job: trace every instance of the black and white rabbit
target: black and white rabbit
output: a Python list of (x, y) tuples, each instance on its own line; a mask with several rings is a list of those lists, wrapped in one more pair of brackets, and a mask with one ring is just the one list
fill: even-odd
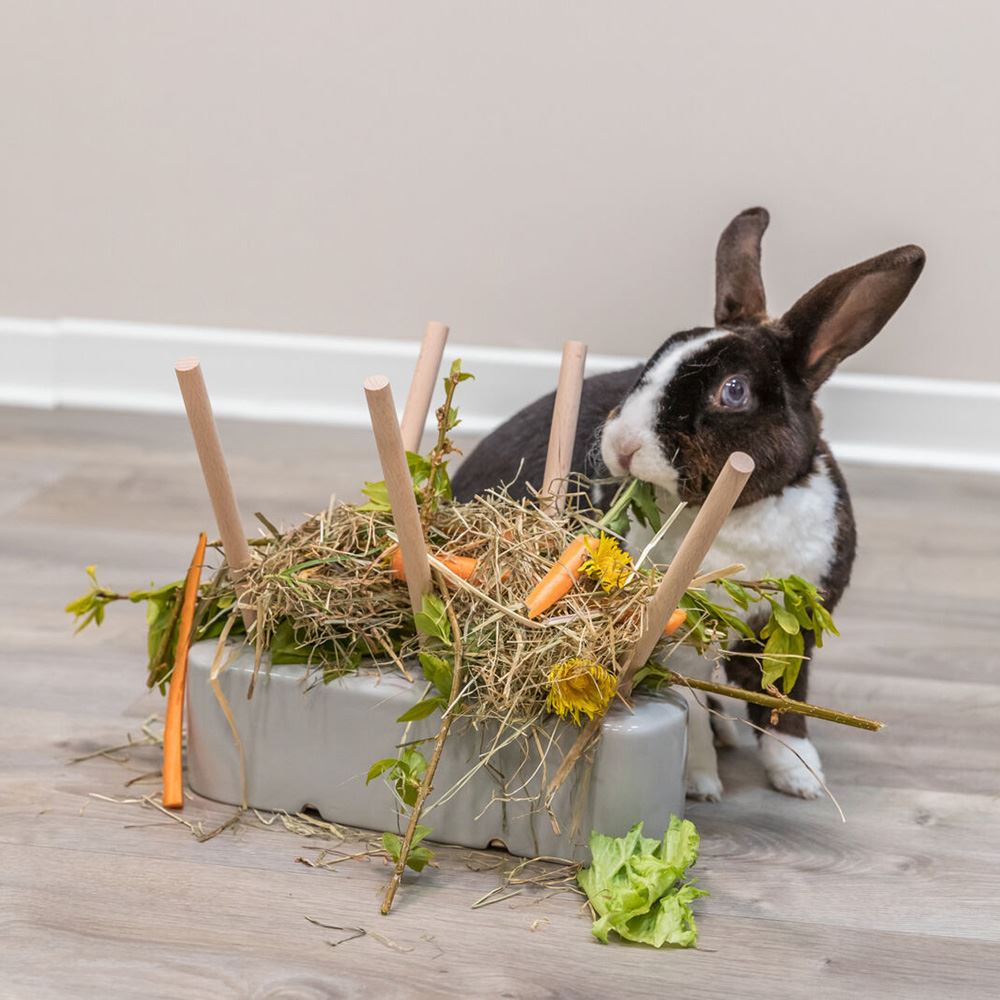
[[(903, 246), (829, 276), (805, 294), (780, 318), (767, 316), (760, 266), (760, 244), (770, 216), (760, 207), (740, 213), (724, 230), (717, 246), (715, 326), (676, 332), (643, 366), (586, 379), (572, 468), (593, 478), (631, 474), (656, 486), (662, 510), (687, 500), (689, 517), (706, 495), (728, 454), (739, 449), (754, 457), (756, 469), (705, 562), (711, 568), (742, 562), (748, 578), (797, 574), (821, 587), (832, 610), (847, 587), (855, 554), (855, 523), (845, 481), (821, 434), (821, 416), (813, 397), (838, 364), (870, 341), (898, 309), (921, 273), (925, 258), (919, 246)], [(517, 496), (541, 482), (553, 395), (532, 403), (482, 441), (457, 471), (453, 486), (461, 500), (505, 482)], [(802, 715), (782, 714), (774, 727), (781, 739), (761, 739), (760, 752), (771, 783), (780, 791), (810, 799), (820, 793), (821, 764)], [(722, 792), (708, 712), (689, 696), (688, 795), (717, 800)], [(755, 660), (732, 654), (724, 665), (731, 681), (759, 690), (760, 672)], [(712, 664), (685, 647), (682, 670), (706, 676)], [(653, 559), (668, 562), (685, 526), (673, 528)], [(791, 695), (804, 699), (807, 695), (808, 665), (805, 661)], [(750, 705), (749, 720), (769, 730), (769, 711)], [(647, 543), (651, 535), (638, 531), (627, 540), (633, 551)]]

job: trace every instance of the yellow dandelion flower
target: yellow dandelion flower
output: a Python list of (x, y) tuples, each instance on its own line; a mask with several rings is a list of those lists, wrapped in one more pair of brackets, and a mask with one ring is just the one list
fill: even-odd
[(632, 565), (631, 555), (622, 550), (617, 540), (602, 533), (599, 539), (590, 539), (587, 544), (591, 556), (581, 565), (581, 571), (591, 578), (598, 581), (605, 593), (623, 587), (628, 578)]
[(550, 686), (547, 698), (547, 709), (561, 717), (571, 717), (575, 725), (581, 725), (581, 714), (591, 719), (605, 711), (614, 696), (616, 688), (616, 678), (610, 674), (604, 666), (591, 659), (575, 657), (558, 663), (549, 670), (548, 677)]

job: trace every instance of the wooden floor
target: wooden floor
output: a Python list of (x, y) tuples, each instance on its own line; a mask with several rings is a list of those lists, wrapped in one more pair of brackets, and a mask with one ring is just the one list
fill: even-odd
[[(181, 576), (198, 530), (212, 525), (185, 425), (177, 419), (0, 409), (0, 997), (662, 997), (997, 997), (1000, 987), (1000, 478), (854, 467), (849, 469), (863, 545), (855, 582), (836, 618), (844, 635), (823, 651), (813, 685), (813, 700), (884, 719), (889, 725), (878, 735), (816, 724), (813, 729), (829, 782), (848, 818), (842, 825), (830, 801), (796, 802), (768, 789), (752, 752), (725, 751), (721, 763), (725, 801), (689, 808), (702, 834), (701, 883), (712, 895), (699, 903), (700, 950), (668, 951), (595, 943), (577, 897), (529, 892), (487, 907), (470, 906), (498, 883), (479, 857), (458, 849), (442, 851), (443, 864), (405, 885), (390, 919), (377, 916), (377, 900), (388, 873), (381, 861), (348, 862), (330, 873), (295, 863), (315, 841), (274, 829), (236, 829), (203, 844), (154, 810), (95, 799), (90, 793), (123, 798), (156, 788), (124, 782), (157, 767), (152, 749), (133, 751), (125, 765), (101, 758), (68, 767), (67, 759), (119, 742), (163, 701), (144, 692), (144, 634), (140, 608), (115, 606), (103, 630), (74, 637), (62, 605), (85, 588), (84, 565), (96, 562), (102, 582), (126, 589)], [(288, 521), (324, 505), (331, 488), (353, 497), (362, 478), (378, 478), (366, 433), (231, 423), (221, 428), (243, 508)], [(231, 809), (195, 798), (183, 815), (210, 825), (229, 817)], [(310, 924), (305, 918), (371, 932), (332, 948), (346, 933)]]

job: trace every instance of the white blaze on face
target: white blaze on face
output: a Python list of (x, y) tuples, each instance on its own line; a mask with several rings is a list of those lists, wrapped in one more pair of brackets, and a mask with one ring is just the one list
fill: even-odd
[(658, 413), (662, 397), (683, 363), (713, 341), (730, 335), (728, 331), (712, 330), (680, 342), (663, 352), (645, 375), (643, 384), (628, 396), (616, 415), (605, 424), (601, 440), (602, 459), (613, 476), (620, 477), (627, 473), (676, 493), (678, 473), (671, 463), (672, 456), (665, 455), (656, 431)]

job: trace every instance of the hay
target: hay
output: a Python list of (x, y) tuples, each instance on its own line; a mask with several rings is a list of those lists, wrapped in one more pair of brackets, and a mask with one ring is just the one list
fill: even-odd
[[(576, 534), (594, 528), (596, 512), (588, 509), (551, 517), (532, 502), (514, 500), (501, 491), (470, 502), (445, 504), (431, 517), (427, 533), (429, 551), (477, 558), (479, 568), (468, 583), (449, 573), (447, 599), (460, 626), (466, 678), (460, 696), (466, 716), (521, 728), (545, 715), (550, 669), (573, 656), (595, 660), (616, 677), (641, 630), (646, 603), (657, 583), (656, 573), (636, 573), (623, 588), (606, 593), (585, 577), (546, 616), (535, 622), (524, 617), (524, 598)], [(406, 671), (405, 660), (419, 651), (406, 586), (393, 576), (384, 552), (395, 541), (391, 514), (333, 502), (330, 507), (266, 546), (247, 577), (247, 599), (257, 606), (258, 643), (269, 648), (285, 621), (293, 624), (297, 641), (309, 651), (311, 663), (327, 672), (351, 669), (359, 652), (378, 666)]]

